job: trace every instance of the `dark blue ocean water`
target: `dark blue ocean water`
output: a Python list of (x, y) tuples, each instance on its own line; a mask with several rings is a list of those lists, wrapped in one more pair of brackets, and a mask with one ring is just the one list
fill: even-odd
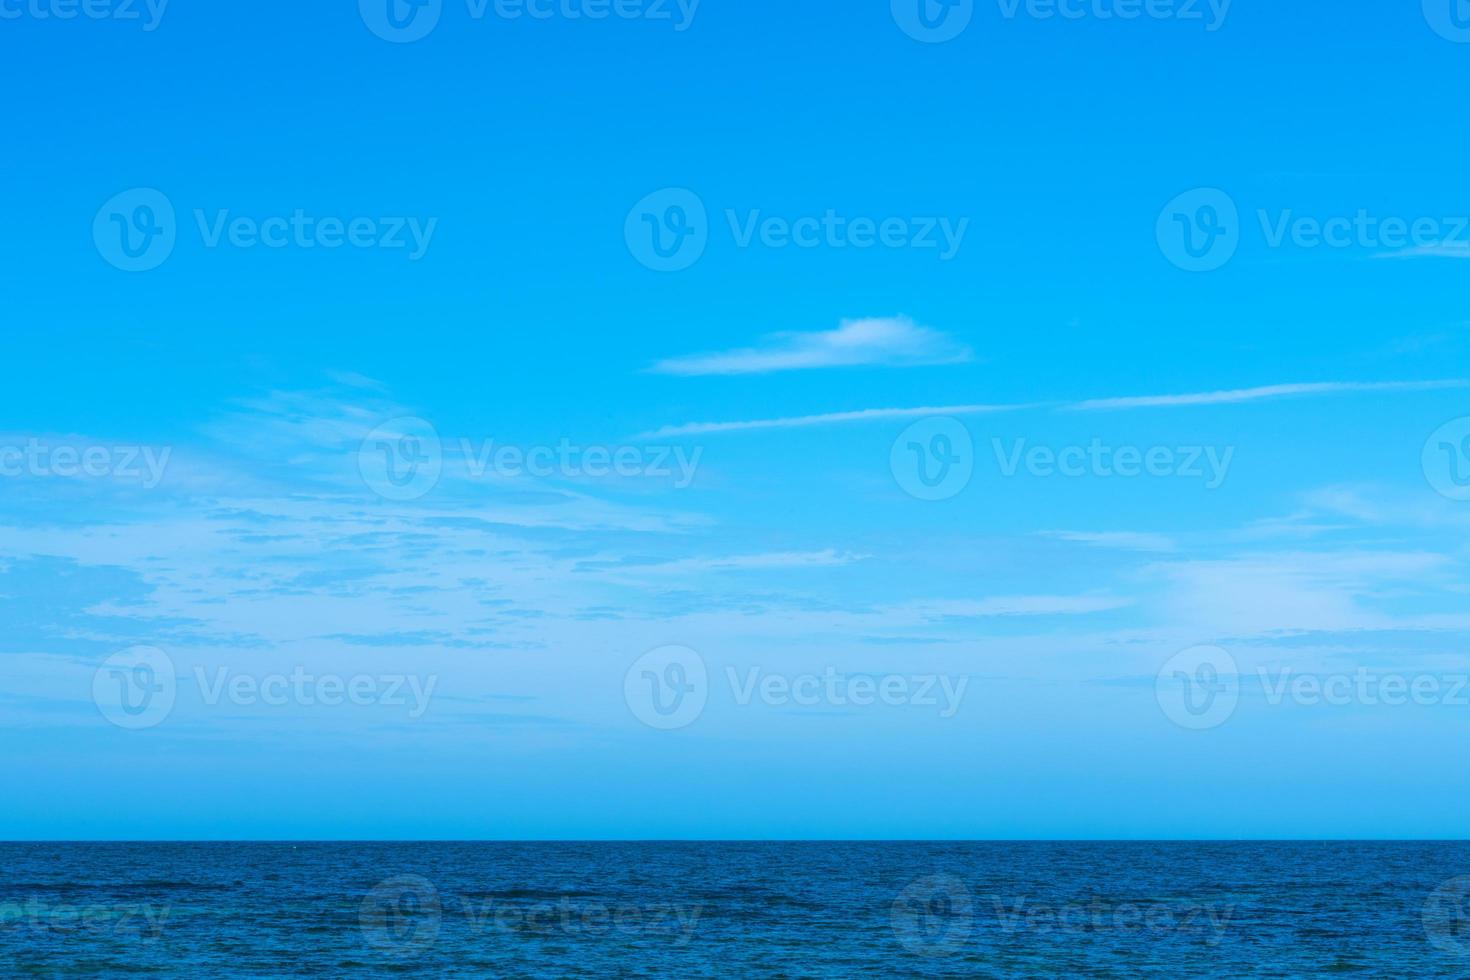
[(304, 844), (0, 844), (0, 976), (282, 977), (287, 976), (725, 977), (1314, 976), (1330, 973), (1411, 977), (1470, 977), (1470, 843), (648, 843), (642, 844), (320, 843)]

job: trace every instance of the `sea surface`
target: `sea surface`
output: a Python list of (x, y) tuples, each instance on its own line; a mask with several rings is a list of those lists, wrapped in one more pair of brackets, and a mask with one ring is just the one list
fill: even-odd
[(0, 844), (0, 976), (173, 977), (402, 976), (487, 977), (1011, 977), (1470, 976), (1470, 843), (922, 843), (552, 843)]

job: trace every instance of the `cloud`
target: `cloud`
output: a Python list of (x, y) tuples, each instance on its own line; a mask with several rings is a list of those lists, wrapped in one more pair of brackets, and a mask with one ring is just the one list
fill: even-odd
[(1170, 537), (1160, 534), (1141, 532), (1099, 532), (1043, 531), (1042, 536), (1059, 540), (1121, 550), (1153, 552), (1169, 552), (1176, 550), (1176, 544)]
[(1452, 379), (1432, 381), (1300, 383), (1171, 395), (1118, 397), (1066, 403), (1048, 402), (1000, 404), (970, 404), (901, 408), (876, 408), (787, 417), (727, 422), (698, 422), (667, 426), (635, 436), (640, 439), (778, 428), (797, 428), (852, 422), (949, 415), (953, 416), (1049, 408), (1067, 411), (1086, 411), (1178, 407), (1238, 403), (1279, 397), (1340, 394), (1364, 392), (1425, 391), (1470, 388), (1470, 380)]
[(871, 421), (917, 417), (967, 415), (1020, 410), (1037, 406), (1025, 405), (982, 405), (977, 404), (902, 408), (880, 408), (793, 417), (725, 422), (703, 422), (669, 426), (634, 437), (640, 439), (778, 428), (798, 428), (854, 421)]
[(606, 571), (623, 571), (638, 574), (686, 575), (703, 572), (758, 571), (841, 566), (864, 560), (869, 556), (857, 554), (841, 553), (831, 549), (814, 552), (780, 552), (708, 558), (688, 558), (655, 563), (628, 564), (614, 567)]
[(1463, 526), (1470, 522), (1470, 514), (1463, 512), (1455, 502), (1443, 497), (1398, 491), (1370, 486), (1333, 485), (1308, 492), (1302, 496), (1308, 510), (1302, 520), (1320, 519), (1324, 515), (1332, 519), (1346, 518), (1363, 524), (1409, 528), (1437, 528)]
[(1381, 253), (1376, 257), (1390, 259), (1433, 258), (1470, 259), (1470, 243), (1454, 240), (1447, 240), (1441, 242), (1431, 243), (1404, 249)]
[(1423, 391), (1470, 387), (1470, 381), (1461, 380), (1406, 382), (1334, 382), (1283, 384), (1250, 388), (1170, 395), (1125, 397), (1087, 400), (1066, 407), (1070, 410), (1081, 411), (1225, 404), (1301, 395), (1318, 395), (1380, 391)]
[(1466, 622), (1402, 611), (1396, 616), (1388, 607), (1396, 589), (1409, 588), (1422, 599), (1432, 596), (1456, 566), (1450, 557), (1426, 551), (1335, 550), (1318, 552), (1283, 552), (1246, 555), (1222, 559), (1161, 562), (1146, 571), (1163, 577), (1170, 584), (1162, 609), (1178, 623), (1193, 625), (1201, 637), (1281, 635), (1432, 626), (1464, 627)]
[(1063, 595), (1020, 595), (957, 600), (926, 600), (895, 607), (888, 607), (887, 612), (891, 614), (902, 610), (918, 614), (923, 618), (982, 618), (995, 617), (1081, 615), (1123, 609), (1135, 604), (1132, 598), (1103, 595), (1068, 596)]
[(961, 363), (973, 359), (972, 350), (938, 331), (918, 325), (908, 317), (846, 319), (834, 330), (815, 332), (782, 332), (765, 337), (763, 346), (665, 359), (649, 368), (656, 373), (684, 376), (755, 374), (794, 370), (871, 365), (908, 366)]
[(347, 387), (383, 391), (387, 388), (381, 381), (353, 371), (329, 370), (325, 373), (332, 381)]

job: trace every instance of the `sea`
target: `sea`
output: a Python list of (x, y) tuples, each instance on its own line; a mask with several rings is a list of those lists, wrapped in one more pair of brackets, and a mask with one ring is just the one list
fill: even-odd
[(283, 843), (0, 843), (0, 976), (254, 978), (313, 976), (776, 978), (929, 977), (1439, 977), (1470, 977), (1470, 844), (1457, 842), (999, 842)]

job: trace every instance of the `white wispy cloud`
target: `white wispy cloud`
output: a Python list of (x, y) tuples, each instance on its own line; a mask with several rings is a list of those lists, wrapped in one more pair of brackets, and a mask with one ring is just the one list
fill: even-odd
[[(1160, 562), (1144, 572), (1164, 578), (1170, 584), (1158, 611), (1178, 622), (1192, 624), (1202, 635), (1245, 636), (1310, 632), (1422, 628), (1426, 623), (1421, 615), (1394, 609), (1388, 601), (1396, 589), (1412, 589), (1422, 603), (1450, 578), (1457, 564), (1448, 556), (1428, 551), (1378, 550), (1335, 550), (1315, 552), (1293, 551), (1246, 554), (1219, 559)], [(1461, 629), (1470, 618), (1460, 616), (1458, 622)], [(1451, 621), (1442, 617), (1434, 625), (1444, 625)]]
[(1462, 527), (1470, 523), (1470, 513), (1466, 513), (1458, 502), (1436, 495), (1411, 493), (1368, 485), (1334, 485), (1306, 492), (1303, 496), (1307, 509), (1297, 520), (1304, 521), (1345, 518), (1360, 524), (1417, 528)]
[(1123, 609), (1135, 604), (1133, 598), (1105, 595), (1019, 595), (953, 600), (926, 600), (888, 608), (889, 614), (900, 609), (916, 613), (925, 618), (942, 617), (975, 618), (1027, 616), (1079, 615)]
[(816, 332), (785, 332), (768, 335), (760, 346), (664, 359), (649, 369), (656, 373), (686, 376), (752, 374), (818, 368), (875, 365), (909, 366), (960, 363), (973, 359), (972, 350), (939, 331), (921, 326), (906, 316), (844, 320), (836, 329)]
[(1388, 259), (1433, 258), (1470, 259), (1470, 243), (1456, 240), (1448, 240), (1382, 253), (1376, 257)]
[(1020, 410), (1037, 406), (1029, 405), (972, 405), (931, 406), (904, 408), (879, 408), (792, 417), (726, 422), (700, 422), (669, 426), (634, 437), (642, 439), (778, 428), (798, 428), (847, 422), (910, 418), (915, 417), (967, 415)]
[(1067, 406), (1069, 410), (1079, 411), (1226, 404), (1292, 396), (1323, 395), (1362, 392), (1417, 391), (1470, 387), (1470, 381), (1456, 380), (1396, 382), (1329, 382), (1282, 384), (1249, 388), (1166, 395), (1121, 397), (1087, 400)]
[(841, 566), (864, 560), (869, 556), (827, 549), (814, 552), (778, 552), (702, 558), (687, 558), (653, 564), (632, 565), (613, 570), (636, 575), (685, 575), (701, 572), (760, 571)]
[(1065, 531), (1042, 531), (1041, 536), (1059, 540), (1121, 550), (1152, 552), (1169, 552), (1175, 550), (1177, 546), (1175, 541), (1166, 535), (1143, 532), (1087, 532)]
[(874, 408), (797, 416), (723, 422), (697, 422), (666, 426), (634, 437), (640, 439), (767, 429), (798, 428), (844, 423), (948, 415), (965, 415), (1049, 408), (1066, 411), (1090, 411), (1177, 407), (1239, 403), (1274, 398), (1371, 392), (1424, 391), (1470, 388), (1470, 379), (1450, 379), (1427, 381), (1298, 383), (1169, 395), (1133, 396), (1085, 400), (1071, 403), (1047, 402), (999, 404), (964, 404), (939, 406)]

